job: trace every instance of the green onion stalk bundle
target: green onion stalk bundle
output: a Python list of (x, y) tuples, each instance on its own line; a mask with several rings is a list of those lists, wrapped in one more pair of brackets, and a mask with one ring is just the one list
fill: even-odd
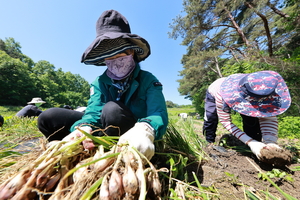
[[(0, 200), (67, 200), (74, 199), (85, 200), (94, 199), (109, 200), (122, 199), (131, 200), (154, 199), (160, 199), (161, 193), (161, 185), (158, 174), (160, 172), (168, 172), (166, 168), (156, 169), (154, 166), (147, 158), (136, 149), (127, 144), (117, 145), (116, 142), (117, 137), (104, 136), (102, 137), (95, 137), (78, 128), (85, 136), (75, 140), (69, 141), (58, 141), (49, 146), (32, 164), (22, 169), (14, 176), (3, 182), (0, 186)], [(88, 138), (93, 140), (96, 145), (95, 150), (89, 151), (83, 149), (82, 142)]]

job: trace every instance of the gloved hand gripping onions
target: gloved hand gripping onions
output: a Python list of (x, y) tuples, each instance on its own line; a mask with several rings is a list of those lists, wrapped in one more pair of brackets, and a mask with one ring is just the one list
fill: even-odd
[[(146, 199), (148, 194), (152, 194), (151, 199), (160, 199), (161, 193), (161, 184), (157, 174), (160, 172), (168, 172), (167, 168), (156, 169), (144, 154), (140, 152), (134, 147), (127, 144), (116, 144), (116, 137), (105, 136), (101, 137), (95, 137), (81, 129), (77, 128), (83, 133), (83, 137), (77, 137), (69, 141), (59, 141), (52, 144), (30, 165), (22, 169), (14, 176), (2, 183), (0, 187), (0, 200), (13, 199), (11, 200), (24, 199), (47, 199), (51, 200), (78, 199), (82, 200), (91, 199)], [(88, 139), (93, 141), (95, 145), (94, 150), (85, 150), (82, 142)]]

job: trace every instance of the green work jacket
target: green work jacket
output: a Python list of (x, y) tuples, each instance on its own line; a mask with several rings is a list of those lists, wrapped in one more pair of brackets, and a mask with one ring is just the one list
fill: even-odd
[[(162, 90), (162, 85), (154, 75), (149, 72), (140, 69), (139, 64), (136, 64), (129, 87), (123, 95), (123, 102), (132, 112), (135, 116), (138, 122), (147, 122), (155, 129), (155, 139), (160, 139), (166, 132), (168, 121), (168, 117), (166, 105)], [(112, 80), (107, 76), (106, 71), (91, 84), (91, 93), (85, 113), (81, 119), (75, 122), (71, 128), (71, 132), (75, 130), (75, 127), (81, 124), (90, 124), (102, 128), (101, 119), (101, 115), (103, 107), (107, 102), (116, 100), (118, 95), (118, 89), (112, 85)]]

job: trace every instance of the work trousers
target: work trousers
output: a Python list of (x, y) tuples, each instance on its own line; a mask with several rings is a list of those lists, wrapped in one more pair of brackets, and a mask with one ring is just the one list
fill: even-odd
[[(216, 107), (215, 99), (207, 90), (205, 100), (205, 102), (204, 124), (203, 125), (203, 133), (205, 137), (207, 142), (211, 143), (215, 142), (217, 128), (219, 119), (218, 118)], [(240, 114), (242, 118), (243, 127), (243, 131), (250, 137), (258, 141), (262, 141), (262, 136), (260, 128), (259, 119), (255, 117), (252, 117)]]
[[(83, 117), (84, 113), (82, 112), (67, 109), (63, 108), (51, 108), (46, 110), (39, 115), (38, 120), (38, 127), (40, 131), (44, 134), (48, 141), (57, 140), (61, 140), (70, 133), (70, 129), (72, 125)], [(102, 127), (98, 127), (96, 128), (93, 126), (91, 127), (97, 131), (93, 131), (93, 135), (100, 136), (106, 135), (113, 136), (117, 136), (121, 135), (131, 128), (137, 121), (132, 112), (122, 102), (118, 102), (110, 101), (104, 105), (101, 114), (100, 118)]]

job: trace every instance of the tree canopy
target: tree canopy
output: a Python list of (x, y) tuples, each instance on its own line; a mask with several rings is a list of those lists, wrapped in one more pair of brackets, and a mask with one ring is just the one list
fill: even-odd
[(22, 53), (21, 49), (21, 45), (12, 38), (7, 38), (4, 40), (0, 40), (0, 104), (5, 105), (24, 105), (35, 97), (40, 97), (47, 102), (46, 107), (60, 107), (64, 105), (70, 105), (73, 107), (82, 106), (86, 105), (89, 98), (89, 83), (83, 78), (80, 75), (69, 72), (63, 72), (61, 68), (55, 71), (55, 66), (45, 60), (41, 60), (35, 63), (27, 56)]
[(179, 74), (182, 78), (178, 81), (180, 85), (179, 90), (180, 94), (185, 96), (193, 101), (193, 103), (199, 111), (203, 107), (205, 92), (210, 83), (218, 78), (230, 75), (236, 73), (249, 73), (264, 70), (274, 70), (281, 74), (287, 83), (289, 87), (293, 100), (293, 105), (290, 113), (299, 114), (300, 107), (298, 105), (300, 98), (299, 92), (300, 88), (298, 75), (300, 71), (299, 67), (300, 63), (300, 46), (299, 48), (300, 31), (299, 0), (288, 0), (284, 1), (274, 0), (243, 0), (229, 1), (219, 0), (215, 1), (209, 0), (184, 0), (183, 5), (184, 13), (176, 17), (170, 25), (172, 31), (168, 34), (172, 39), (182, 38), (182, 45), (187, 46), (187, 52), (182, 58), (183, 69)]

